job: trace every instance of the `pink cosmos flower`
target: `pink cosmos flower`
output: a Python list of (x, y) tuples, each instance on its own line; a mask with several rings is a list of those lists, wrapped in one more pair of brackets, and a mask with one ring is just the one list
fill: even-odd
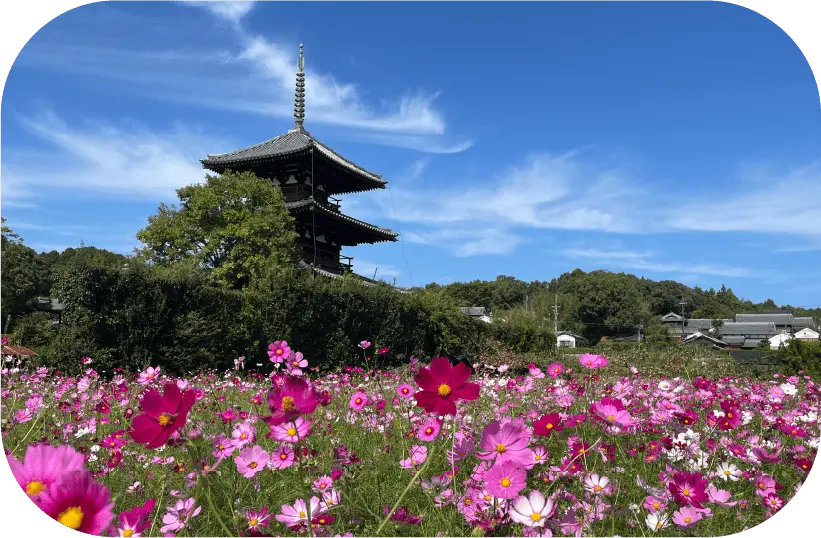
[(667, 509), (668, 505), (666, 500), (660, 497), (652, 496), (647, 496), (644, 501), (643, 506), (646, 509), (651, 512), (661, 512)]
[(289, 358), (292, 352), (286, 341), (275, 341), (269, 345), (268, 350), (269, 359), (270, 361), (278, 364), (283, 362)]
[(673, 513), (673, 522), (680, 527), (685, 528), (694, 525), (695, 523), (703, 518), (702, 512), (691, 506), (685, 506)]
[(271, 519), (273, 514), (269, 513), (267, 506), (262, 508), (259, 512), (249, 509), (246, 514), (248, 525), (248, 529), (254, 531), (258, 531), (260, 527), (267, 527)]
[(761, 471), (760, 471), (755, 475), (754, 481), (756, 489), (756, 494), (762, 497), (766, 497), (776, 493), (777, 483), (771, 476)]
[(272, 469), (277, 470), (285, 469), (292, 466), (295, 461), (295, 456), (294, 449), (288, 445), (281, 445), (272, 452), (270, 459), (269, 465)]
[(406, 469), (416, 467), (414, 466), (423, 464), (426, 460), (428, 451), (426, 446), (420, 445), (412, 445), (410, 452), (410, 457), (400, 461), (400, 467)]
[(598, 369), (606, 366), (610, 363), (607, 358), (603, 356), (594, 354), (588, 354), (586, 353), (579, 356), (579, 361), (581, 365), (589, 369)]
[(533, 365), (529, 367), (529, 372), (532, 377), (536, 379), (541, 379), (545, 378), (545, 374), (535, 365)]
[(245, 423), (241, 423), (236, 425), (232, 432), (232, 437), (236, 447), (241, 448), (255, 441), (256, 439), (256, 430), (251, 424)]
[(313, 482), (313, 485), (316, 490), (320, 492), (329, 491), (333, 486), (333, 480), (330, 476), (324, 475), (319, 478)]
[(94, 481), (90, 473), (83, 471), (74, 471), (65, 475), (62, 479), (44, 491), (40, 499), (40, 507), (49, 516), (65, 526), (87, 534), (100, 535), (108, 526), (113, 517), (112, 511), (114, 504), (111, 500), (108, 488)]
[(271, 427), (270, 436), (278, 441), (293, 443), (294, 444), (308, 435), (311, 423), (302, 417), (298, 417), (295, 421)]
[(628, 411), (621, 406), (613, 405), (614, 401), (608, 398), (603, 398), (601, 401), (594, 404), (595, 415), (600, 418), (615, 428), (623, 429), (633, 424), (633, 420)]
[(141, 537), (143, 532), (148, 529), (151, 523), (151, 515), (156, 504), (156, 499), (150, 499), (144, 503), (144, 505), (135, 507), (128, 511), (120, 513), (117, 517), (118, 523), (116, 526), (116, 530), (119, 536), (132, 537), (132, 538)]
[(213, 440), (214, 447), (213, 456), (217, 458), (223, 458), (230, 457), (236, 449), (237, 446), (234, 440), (228, 438), (222, 434), (220, 434)]
[(40, 500), (41, 494), (59, 483), (65, 474), (85, 470), (85, 457), (67, 445), (55, 447), (44, 444), (28, 446), (22, 463), (12, 456), (8, 456), (8, 463), (15, 478), (22, 489), (35, 501)]
[(167, 512), (163, 517), (163, 522), (165, 525), (160, 528), (160, 532), (166, 533), (171, 532), (175, 533), (185, 528), (190, 520), (201, 512), (201, 506), (195, 506), (195, 499), (192, 497), (185, 500), (178, 500), (173, 507), (167, 507)]
[(258, 445), (252, 447), (246, 448), (240, 451), (239, 455), (234, 458), (238, 472), (247, 478), (251, 478), (259, 472), (263, 470), (268, 462), (269, 458), (269, 454), (263, 448)]
[(308, 366), (308, 362), (303, 356), (301, 352), (294, 352), (289, 360), (287, 364), (289, 375), (294, 375), (298, 376), (302, 375), (302, 368), (306, 368)]
[(137, 382), (142, 385), (146, 385), (149, 384), (159, 377), (160, 367), (154, 368), (149, 366), (146, 370), (140, 373)]
[(766, 507), (771, 510), (777, 511), (781, 509), (784, 505), (784, 501), (781, 497), (774, 493), (772, 493), (767, 496), (763, 498), (763, 502)]
[(441, 426), (441, 422), (435, 418), (427, 418), (416, 431), (416, 437), (421, 440), (428, 442), (434, 440), (440, 432)]
[(548, 519), (555, 513), (556, 507), (552, 499), (546, 499), (539, 491), (533, 490), (528, 497), (522, 496), (518, 497), (513, 503), (508, 513), (512, 520), (528, 527), (543, 527)]
[(532, 451), (533, 451), (533, 458), (534, 464), (546, 464), (549, 456), (548, 452), (544, 446), (535, 446)]
[(360, 342), (358, 346), (359, 347), (364, 350), (369, 348), (371, 346), (371, 342), (367, 341), (368, 340), (364, 340)]
[(673, 474), (673, 481), (668, 484), (668, 488), (677, 502), (685, 506), (691, 505), (697, 508), (703, 508), (702, 503), (708, 500), (706, 491), (707, 481), (699, 473), (686, 473), (682, 472)]
[(397, 388), (397, 392), (398, 396), (406, 400), (412, 398), (414, 395), (414, 391), (413, 387), (409, 384), (405, 383), (401, 383)]
[(368, 399), (367, 395), (362, 391), (356, 391), (351, 397), (349, 403), (350, 408), (355, 411), (359, 411), (363, 409), (367, 403)]
[(477, 457), (484, 460), (494, 460), (497, 464), (510, 461), (526, 469), (532, 468), (534, 461), (533, 451), (528, 448), (529, 438), (523, 433), (522, 429), (511, 423), (500, 424), (499, 422), (492, 422), (485, 426), (480, 443), (480, 449), (477, 453)]
[(551, 378), (556, 378), (563, 373), (563, 365), (560, 363), (553, 363), (549, 365), (547, 371)]
[(526, 471), (511, 461), (506, 461), (501, 463), (497, 463), (489, 470), (484, 473), (483, 478), (485, 487), (492, 496), (507, 499), (512, 499), (516, 497), (526, 485)]
[(594, 494), (595, 495), (605, 495), (609, 496), (613, 493), (614, 489), (613, 485), (608, 477), (599, 475), (595, 473), (591, 473), (585, 478), (584, 485), (585, 490)]

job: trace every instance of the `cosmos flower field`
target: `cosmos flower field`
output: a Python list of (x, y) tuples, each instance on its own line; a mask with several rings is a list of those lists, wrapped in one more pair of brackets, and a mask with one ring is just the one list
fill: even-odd
[(361, 361), (336, 372), (323, 372), (282, 341), (270, 344), (265, 372), (202, 373), (178, 378), (152, 366), (139, 373), (116, 372), (106, 380), (95, 371), (92, 357), (82, 358), (84, 374), (75, 378), (42, 368), (2, 370), (2, 442), (21, 495), (27, 495), (49, 518), (84, 533), (107, 536), (574, 536), (603, 535), (713, 536), (737, 533), (774, 516), (795, 494), (811, 469), (819, 445), (819, 387), (808, 378), (777, 375), (768, 380), (646, 377), (634, 367), (626, 377), (613, 373), (607, 357), (587, 354), (572, 363), (533, 364), (525, 371), (453, 363), (441, 357), (381, 372), (378, 357), (387, 350), (360, 343)]

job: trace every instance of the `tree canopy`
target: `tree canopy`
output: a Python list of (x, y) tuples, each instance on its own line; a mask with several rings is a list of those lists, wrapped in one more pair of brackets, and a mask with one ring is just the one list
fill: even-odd
[(293, 220), (285, 207), (281, 191), (269, 180), (260, 178), (251, 172), (228, 172), (218, 176), (207, 175), (204, 183), (187, 186), (177, 190), (180, 206), (161, 204), (156, 215), (149, 217), (149, 224), (136, 235), (143, 245), (137, 253), (152, 264), (163, 266), (183, 266), (195, 270), (207, 270), (208, 277), (214, 282), (227, 287), (240, 288), (257, 278), (291, 265), (296, 234), (293, 229)]

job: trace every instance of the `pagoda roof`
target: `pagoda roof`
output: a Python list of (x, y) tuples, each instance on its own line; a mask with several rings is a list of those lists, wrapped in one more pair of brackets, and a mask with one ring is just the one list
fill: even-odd
[(292, 202), (287, 202), (284, 204), (291, 214), (299, 213), (308, 210), (312, 208), (326, 216), (351, 224), (356, 227), (370, 232), (374, 234), (376, 239), (372, 242), (395, 241), (399, 234), (389, 229), (376, 226), (354, 218), (344, 214), (316, 201), (310, 198), (309, 199)]
[(383, 188), (388, 183), (380, 175), (365, 169), (342, 156), (317, 140), (302, 128), (295, 128), (289, 132), (260, 143), (228, 153), (214, 154), (208, 154), (206, 159), (201, 160), (203, 167), (218, 172), (239, 165), (248, 165), (298, 156), (310, 153), (312, 149), (344, 170), (365, 180), (371, 184), (373, 188)]

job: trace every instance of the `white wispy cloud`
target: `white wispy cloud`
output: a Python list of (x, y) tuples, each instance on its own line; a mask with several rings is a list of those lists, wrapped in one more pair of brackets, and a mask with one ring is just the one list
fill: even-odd
[(751, 268), (730, 266), (719, 264), (691, 263), (682, 263), (659, 260), (654, 252), (646, 251), (622, 250), (613, 249), (609, 250), (590, 248), (571, 248), (561, 251), (562, 256), (575, 260), (585, 260), (599, 264), (626, 269), (637, 269), (661, 273), (685, 273), (689, 275), (706, 275), (740, 277), (752, 277), (761, 276), (763, 272)]
[[(253, 3), (237, 2), (193, 2), (198, 9), (206, 9), (219, 19), (232, 23), (227, 46), (216, 45), (206, 48), (158, 49), (130, 49), (35, 41), (29, 44), (17, 62), (21, 65), (129, 83), (117, 90), (193, 105), (269, 117), (292, 118), (293, 110), (298, 44), (275, 37), (253, 34), (243, 27), (243, 19), (249, 16)], [(412, 87), (420, 82), (409, 81), (405, 94), (377, 99), (365, 99), (358, 85), (341, 79), (312, 59), (321, 57), (321, 51), (313, 52), (307, 43), (306, 54), (306, 126), (320, 124), (347, 128), (350, 138), (369, 143), (400, 147), (428, 153), (456, 153), (470, 148), (474, 141), (447, 134), (443, 113), (435, 107), (437, 90), (425, 91)]]
[(249, 1), (188, 1), (184, 3), (193, 7), (200, 7), (206, 9), (219, 18), (223, 19), (237, 25), (254, 7), (255, 2)]
[(438, 229), (423, 229), (411, 230), (404, 233), (404, 239), (409, 242), (427, 245), (445, 249), (458, 257), (468, 257), (482, 255), (503, 255), (513, 253), (522, 242), (522, 238), (508, 229), (500, 228), (456, 228), (447, 227)]
[(30, 156), (20, 160), (12, 147), (5, 152), (7, 164), (4, 168), (2, 187), (3, 203), (27, 202), (69, 191), (82, 191), (119, 199), (165, 200), (174, 199), (176, 188), (203, 181), (205, 173), (198, 161), (209, 149), (222, 142), (178, 126), (171, 131), (159, 133), (137, 125), (130, 125), (126, 128), (108, 123), (90, 123), (80, 126), (68, 124), (53, 111), (45, 111), (36, 117), (19, 117), (22, 126), (42, 140), (46, 147), (35, 160)]
[(390, 264), (382, 264), (375, 262), (364, 260), (356, 258), (353, 263), (354, 269), (356, 273), (369, 278), (373, 278), (375, 270), (377, 273), (377, 279), (381, 277), (391, 278), (400, 276), (401, 272), (394, 266)]

